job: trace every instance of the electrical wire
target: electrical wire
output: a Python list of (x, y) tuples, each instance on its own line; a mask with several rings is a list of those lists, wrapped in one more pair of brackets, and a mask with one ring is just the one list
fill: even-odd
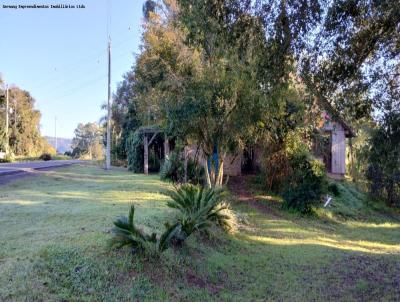
[[(46, 99), (51, 99), (52, 102), (56, 102), (74, 94), (77, 93), (78, 93), (85, 89), (84, 88), (94, 84), (106, 78), (107, 78), (107, 74), (102, 74), (101, 76), (91, 80), (79, 85), (79, 86), (72, 88), (66, 91), (60, 96), (55, 95), (54, 97), (52, 96), (51, 96)], [(115, 58), (115, 61), (118, 62), (118, 58), (119, 59), (123, 58), (126, 54), (127, 53), (123, 53), (124, 56), (119, 56)]]

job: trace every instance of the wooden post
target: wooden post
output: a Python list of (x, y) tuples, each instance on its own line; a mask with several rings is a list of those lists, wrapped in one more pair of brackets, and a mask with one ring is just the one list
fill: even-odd
[(148, 146), (149, 148), (148, 143), (148, 139), (146, 134), (144, 134), (144, 174), (148, 174)]

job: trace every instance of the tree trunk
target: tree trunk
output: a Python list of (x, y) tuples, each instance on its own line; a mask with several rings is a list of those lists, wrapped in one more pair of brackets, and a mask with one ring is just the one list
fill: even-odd
[(164, 139), (164, 159), (167, 159), (169, 155), (170, 152), (169, 143), (167, 136), (165, 134)]
[(184, 183), (187, 183), (187, 173), (188, 159), (187, 148), (185, 145), (184, 150)]
[(206, 184), (208, 188), (212, 188), (211, 180), (209, 170), (208, 160), (205, 160), (205, 164), (204, 166), (205, 172)]
[(215, 186), (217, 187), (221, 187), (223, 183), (223, 167), (224, 161), (223, 163), (223, 159), (224, 158), (220, 159), (219, 163), (218, 172), (217, 174)]

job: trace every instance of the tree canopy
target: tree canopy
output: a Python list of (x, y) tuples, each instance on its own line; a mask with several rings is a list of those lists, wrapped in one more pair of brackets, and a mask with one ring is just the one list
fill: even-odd
[[(41, 115), (40, 111), (34, 108), (35, 104), (35, 100), (28, 91), (23, 90), (15, 86), (9, 87), (9, 123), (8, 134), (10, 151), (15, 155), (28, 156), (37, 156), (45, 152), (50, 153), (55, 153), (54, 149), (40, 133), (40, 121)], [(0, 123), (1, 127), (0, 134), (1, 139), (0, 144), (0, 150), (5, 148), (5, 97), (5, 89), (1, 91), (0, 106), (3, 109), (0, 113)]]
[(116, 94), (115, 121), (123, 138), (142, 125), (157, 125), (163, 127), (169, 136), (179, 138), (187, 144), (194, 143), (199, 146), (207, 159), (208, 184), (221, 184), (224, 157), (229, 153), (234, 155), (245, 146), (262, 140), (269, 145), (282, 145), (289, 134), (299, 127), (318, 122), (319, 113), (311, 110), (316, 103), (322, 107), (328, 105), (350, 123), (356, 126), (366, 121), (378, 127), (385, 127), (399, 110), (399, 56), (400, 8), (389, 1), (367, 0), (363, 1), (345, 0), (324, 1), (290, 0), (199, 0), (166, 0), (162, 1), (146, 1), (143, 8), (144, 20), (141, 50), (132, 69), (127, 73)]

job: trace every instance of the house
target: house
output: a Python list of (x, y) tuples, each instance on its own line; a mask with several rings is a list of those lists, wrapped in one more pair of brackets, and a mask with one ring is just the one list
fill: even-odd
[(343, 176), (346, 172), (346, 138), (351, 138), (355, 136), (355, 135), (351, 128), (338, 116), (334, 117), (326, 111), (322, 111), (322, 122), (320, 130), (322, 134), (328, 135), (329, 141), (328, 152), (325, 153), (329, 156), (326, 156), (323, 160), (327, 168), (327, 172), (336, 175)]
[[(342, 178), (346, 172), (346, 147), (347, 149), (346, 139), (355, 137), (353, 130), (330, 105), (326, 105), (321, 115), (321, 121), (317, 130), (322, 137), (325, 138), (325, 145), (316, 147), (314, 142), (313, 151), (314, 155), (324, 163), (328, 173), (335, 177)], [(229, 155), (224, 159), (224, 175), (235, 176), (258, 171), (261, 167), (262, 149), (262, 144), (256, 147), (244, 149), (240, 154), (235, 156)], [(193, 157), (195, 146), (188, 146), (188, 154)]]
[[(313, 151), (314, 155), (319, 159), (324, 162), (328, 172), (334, 177), (343, 177), (346, 172), (346, 138), (353, 138), (355, 135), (351, 128), (341, 117), (328, 102), (324, 102), (321, 117), (321, 121), (317, 130), (322, 138), (322, 144), (317, 144), (314, 142)], [(248, 173), (253, 173), (260, 170), (263, 151), (263, 146), (259, 145), (251, 148), (246, 148), (237, 155), (227, 155), (224, 160), (224, 175), (237, 176)], [(146, 175), (149, 170), (149, 148), (156, 137), (158, 133), (163, 137), (162, 142), (158, 142), (160, 153), (159, 157), (164, 158), (168, 155), (170, 148), (169, 141), (161, 129), (150, 127), (143, 127), (141, 131), (144, 137), (144, 171)], [(206, 160), (196, 145), (192, 145), (185, 148), (186, 158), (196, 158), (203, 166)]]

